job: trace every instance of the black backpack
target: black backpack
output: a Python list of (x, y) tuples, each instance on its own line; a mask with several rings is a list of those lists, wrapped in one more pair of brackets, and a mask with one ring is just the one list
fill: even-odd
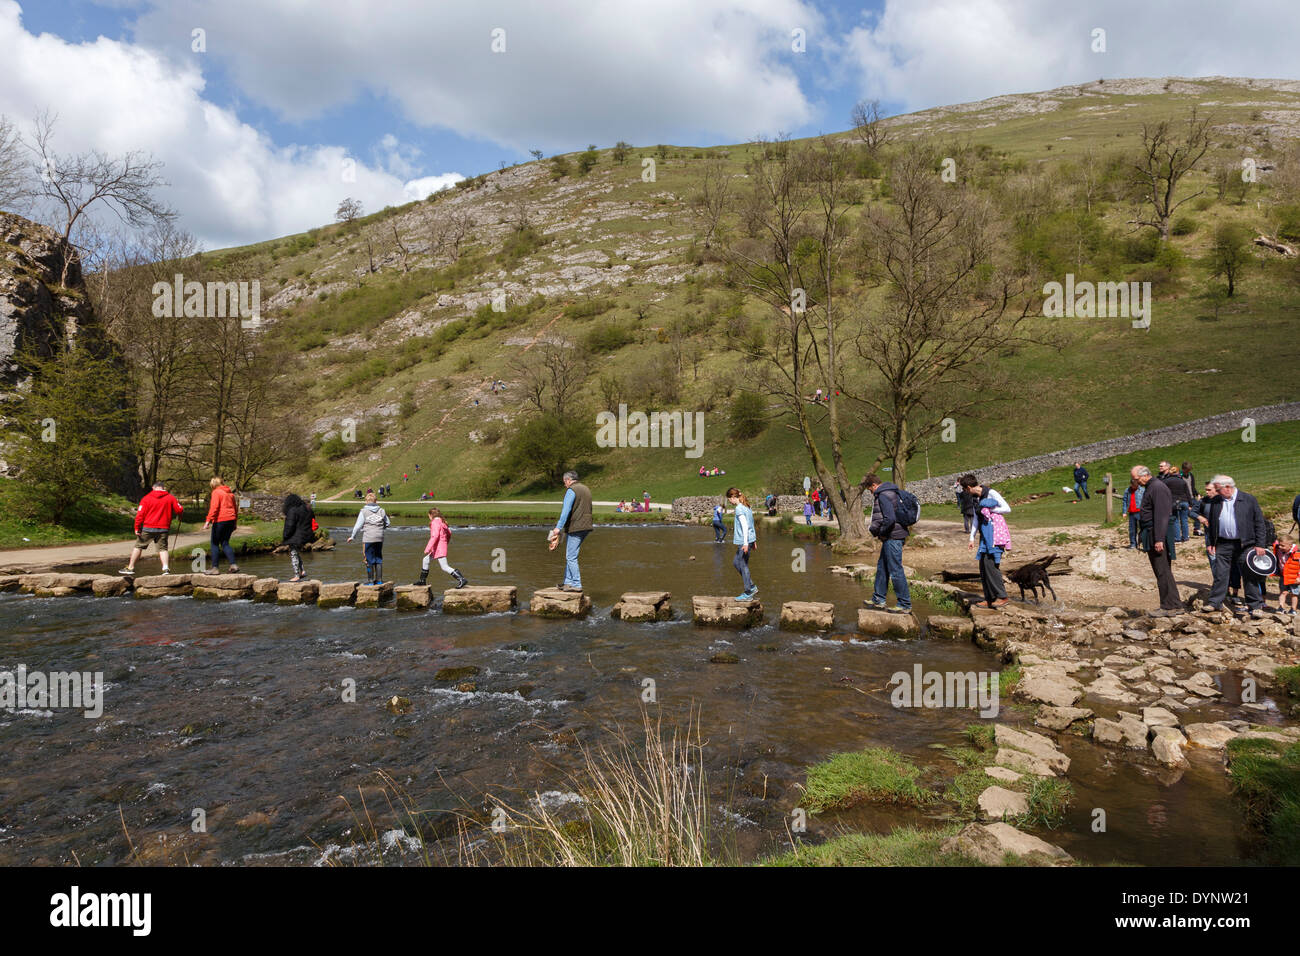
[(896, 490), (895, 521), (907, 529), (919, 522), (920, 510), (920, 502), (912, 493), (903, 489)]

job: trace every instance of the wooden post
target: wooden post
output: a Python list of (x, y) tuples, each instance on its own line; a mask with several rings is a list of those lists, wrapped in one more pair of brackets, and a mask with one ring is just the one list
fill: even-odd
[(1113, 520), (1113, 495), (1112, 473), (1105, 473), (1106, 523), (1108, 524)]

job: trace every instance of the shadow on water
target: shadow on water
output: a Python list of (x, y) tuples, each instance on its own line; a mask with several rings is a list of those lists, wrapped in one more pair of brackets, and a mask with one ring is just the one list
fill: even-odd
[[(489, 794), (517, 801), (538, 791), (565, 790), (581, 763), (580, 748), (608, 740), (608, 728), (622, 726), (635, 739), (649, 679), (665, 726), (684, 726), (693, 707), (699, 711), (712, 794), (727, 845), (743, 860), (781, 849), (806, 766), (832, 753), (870, 746), (891, 746), (951, 775), (956, 770), (934, 744), (960, 745), (962, 727), (980, 719), (973, 710), (894, 709), (886, 685), (899, 669), (995, 671), (996, 658), (964, 642), (864, 640), (854, 633), (855, 612), (868, 593), (859, 583), (826, 572), (837, 561), (827, 548), (767, 534), (751, 564), (769, 623), (746, 633), (697, 629), (689, 621), (689, 595), (739, 593), (731, 544), (715, 545), (708, 527), (597, 528), (582, 550), (583, 580), (596, 608), (586, 621), (541, 620), (525, 614), (453, 617), (430, 613), (213, 603), (177, 598), (148, 601), (0, 596), (0, 669), (103, 671), (107, 685), (102, 719), (65, 711), (0, 714), (0, 863), (121, 863), (130, 857), (122, 819), (141, 858), (210, 863), (311, 863), (355, 839), (356, 818), (343, 799), (365, 788), (374, 807), (376, 773), (386, 771), (430, 817), (433, 832), (446, 834), (458, 809), (483, 813)], [(1172, 864), (1224, 863), (1240, 859), (1242, 830), (1220, 767), (1196, 763), (1175, 783), (1067, 736), (1077, 800), (1062, 828), (1045, 836), (1085, 860)], [(474, 583), (516, 583), (523, 607), (534, 589), (559, 582), (563, 557), (546, 551), (544, 527), (457, 527), (450, 558)], [(833, 601), (840, 629), (823, 637), (787, 634), (773, 627), (781, 601)], [(626, 624), (609, 618), (609, 608), (627, 590), (671, 590), (678, 619), (657, 624)], [(399, 584), (415, 580), (426, 535), (423, 525), (393, 528), (385, 545), (385, 575)], [(309, 575), (328, 581), (361, 576), (361, 545), (343, 545), (348, 529), (331, 528), (339, 549), (310, 557)], [(885, 830), (905, 814), (862, 806), (816, 827)], [(287, 557), (267, 555), (248, 558), (240, 569), (261, 576), (289, 576)], [(392, 715), (384, 703), (395, 694), (411, 699), (410, 713)], [(1107, 832), (1092, 833), (1093, 811), (1107, 810)], [(191, 833), (195, 808), (206, 813), (207, 834)], [(439, 670), (456, 667), (478, 672), (439, 680)], [(1011, 708), (1000, 719), (1025, 722), (1030, 712)], [(721, 650), (738, 655), (738, 663), (710, 663)], [(355, 681), (356, 703), (343, 701), (347, 681)], [(431, 584), (450, 583), (434, 564)], [(149, 855), (165, 843), (181, 852)]]

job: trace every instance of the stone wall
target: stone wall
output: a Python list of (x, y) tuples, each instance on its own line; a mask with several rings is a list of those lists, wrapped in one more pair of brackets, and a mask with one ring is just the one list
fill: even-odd
[[(986, 484), (1038, 473), (1054, 468), (1073, 465), (1075, 461), (1089, 462), (1108, 457), (1133, 453), (1226, 433), (1244, 428), (1243, 419), (1251, 419), (1256, 425), (1300, 420), (1300, 401), (1224, 413), (1183, 423), (1083, 445), (1029, 458), (970, 469)], [(924, 503), (948, 503), (954, 501), (952, 487), (960, 473), (908, 482), (908, 489)], [(1092, 474), (1091, 486), (1101, 487), (1102, 475)], [(1134, 460), (1133, 464), (1145, 464), (1154, 470), (1157, 461)], [(1116, 485), (1127, 486), (1127, 478), (1116, 476)]]
[[(674, 499), (672, 507), (672, 517), (680, 519), (710, 517), (715, 504), (722, 504), (725, 509), (729, 507), (723, 496), (724, 489), (719, 494), (711, 496), (690, 496)], [(803, 514), (804, 496), (781, 495), (777, 497), (777, 513)], [(757, 497), (750, 502), (756, 515), (763, 515), (766, 509), (762, 497)]]

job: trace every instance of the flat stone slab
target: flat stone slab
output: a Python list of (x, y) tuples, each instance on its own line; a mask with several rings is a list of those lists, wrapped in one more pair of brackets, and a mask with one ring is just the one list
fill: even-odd
[(1016, 817), (1028, 812), (1028, 801), (1024, 794), (994, 785), (981, 792), (977, 799), (978, 810), (981, 818), (991, 820), (1003, 820), (1009, 817)]
[(533, 593), (530, 603), (530, 613), (536, 616), (551, 618), (581, 618), (590, 612), (592, 602), (583, 591), (567, 591), (557, 588), (544, 588)]
[(958, 640), (974, 640), (974, 621), (969, 618), (958, 616), (943, 616), (937, 615), (927, 619), (927, 636)]
[(1055, 708), (1071, 708), (1084, 693), (1075, 680), (1047, 676), (1027, 676), (1017, 684), (1014, 696), (1049, 705)]
[(427, 585), (407, 585), (395, 587), (396, 608), (400, 610), (416, 610), (429, 608), (433, 602), (433, 588)]
[(358, 586), (356, 582), (336, 582), (334, 583), (322, 583), (319, 588), (317, 602), (318, 606), (324, 608), (332, 608), (352, 605), (356, 601)]
[(517, 586), (467, 586), (459, 589), (449, 589), (444, 592), (442, 608), (444, 613), (455, 614), (475, 614), (513, 611), (517, 606)]
[(763, 605), (757, 600), (737, 601), (732, 596), (692, 596), (692, 612), (694, 624), (698, 626), (741, 629), (761, 625), (763, 621)]
[(355, 599), (355, 606), (359, 608), (377, 608), (392, 601), (396, 586), (388, 581), (378, 585), (358, 584), (356, 588)]
[(1187, 740), (1177, 728), (1165, 726), (1154, 726), (1151, 742), (1151, 751), (1156, 760), (1165, 766), (1176, 767), (1187, 763), (1187, 759), (1184, 754), (1184, 749), (1187, 744)]
[(615, 604), (611, 611), (611, 617), (629, 622), (647, 622), (668, 620), (672, 618), (671, 592), (661, 591), (657, 592), (628, 592), (623, 594), (619, 602)]
[(173, 588), (183, 586), (192, 586), (192, 579), (195, 575), (185, 573), (183, 574), (171, 574), (151, 576), (137, 576), (132, 579), (136, 588)]
[(1238, 732), (1221, 722), (1187, 724), (1183, 729), (1191, 746), (1217, 750), (1224, 748), (1227, 742), (1238, 736)]
[(279, 582), (276, 595), (276, 602), (283, 605), (310, 604), (316, 603), (322, 583), (318, 579), (299, 582)]
[(1007, 854), (1012, 854), (1024, 863), (1044, 865), (1064, 865), (1072, 862), (1072, 857), (1062, 849), (1003, 822), (986, 824), (971, 823), (941, 845), (941, 850), (950, 853), (959, 853), (990, 866), (1005, 865)]
[(1098, 743), (1125, 746), (1132, 749), (1146, 749), (1148, 740), (1148, 726), (1132, 716), (1124, 715), (1117, 721), (1099, 718), (1094, 721), (1093, 740)]
[(257, 579), (255, 575), (239, 573), (228, 574), (191, 574), (191, 583), (196, 587), (203, 587), (210, 590), (250, 590)]
[(20, 586), (21, 575), (4, 575), (0, 577), (0, 592), (17, 591)]
[[(1024, 752), (1037, 758), (1050, 767), (1053, 773), (1065, 775), (1070, 765), (1070, 759), (1056, 747), (1055, 743), (1048, 737), (1031, 731), (1021, 731), (998, 723), (995, 727), (995, 741), (1000, 748), (1007, 748)], [(1002, 760), (996, 760), (998, 764), (1007, 765)]]
[(276, 599), (280, 582), (275, 578), (260, 578), (255, 580), (253, 585), (254, 601), (274, 602)]
[(195, 599), (205, 600), (247, 600), (252, 599), (253, 595), (251, 580), (249, 586), (242, 588), (212, 588), (202, 584), (193, 586), (191, 594)]
[(192, 589), (191, 585), (187, 584), (175, 587), (141, 587), (137, 585), (131, 592), (136, 599), (148, 599), (166, 597), (183, 597), (190, 596)]
[(798, 632), (817, 632), (831, 629), (834, 624), (834, 607), (833, 603), (798, 601), (783, 603), (780, 614), (779, 626), (782, 630)]
[(18, 576), (20, 590), (31, 593), (46, 591), (65, 590), (69, 592), (84, 591), (89, 592), (97, 575), (87, 574), (55, 573), (28, 574)]
[(1035, 724), (1054, 731), (1063, 731), (1076, 721), (1084, 720), (1093, 716), (1093, 711), (1087, 708), (1081, 708), (1066, 706), (1044, 706), (1039, 708), (1034, 720)]
[(1006, 782), (1014, 782), (1023, 778), (1024, 774), (1014, 771), (1009, 768), (995, 765), (984, 767), (986, 775), (992, 778)]
[(893, 637), (908, 638), (920, 636), (920, 625), (914, 613), (886, 611), (870, 608), (860, 608), (858, 612), (858, 630), (865, 634), (878, 637)]
[(122, 576), (98, 575), (92, 585), (92, 591), (95, 596), (104, 597), (122, 596), (130, 591), (130, 582)]

